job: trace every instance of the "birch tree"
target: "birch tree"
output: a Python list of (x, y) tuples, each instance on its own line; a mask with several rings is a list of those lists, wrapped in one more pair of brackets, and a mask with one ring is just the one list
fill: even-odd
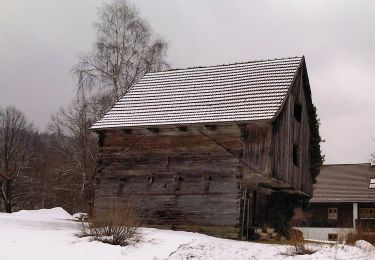
[(140, 17), (136, 9), (124, 0), (115, 0), (109, 4), (105, 4), (98, 10), (98, 21), (95, 25), (97, 34), (95, 45), (91, 51), (80, 56), (78, 64), (75, 65), (72, 70), (78, 81), (79, 89), (99, 90), (102, 95), (109, 95), (114, 102), (124, 95), (128, 89), (142, 77), (146, 73), (150, 71), (157, 71), (169, 66), (165, 60), (167, 47), (167, 43), (160, 38), (155, 36), (147, 22)]

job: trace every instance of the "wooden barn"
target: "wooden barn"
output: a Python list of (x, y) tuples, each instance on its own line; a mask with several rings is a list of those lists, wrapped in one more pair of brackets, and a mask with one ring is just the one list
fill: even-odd
[(134, 199), (142, 209), (149, 225), (184, 230), (190, 230), (230, 237), (246, 237), (250, 228), (267, 226), (268, 198), (270, 194), (276, 192), (292, 194), (308, 198), (312, 193), (312, 180), (309, 169), (310, 119), (312, 107), (310, 87), (304, 57), (295, 57), (204, 67), (190, 68), (148, 73), (127, 92), (104, 117), (93, 125), (92, 129), (97, 132), (99, 149), (94, 206), (94, 214), (104, 214), (113, 200), (123, 204)]

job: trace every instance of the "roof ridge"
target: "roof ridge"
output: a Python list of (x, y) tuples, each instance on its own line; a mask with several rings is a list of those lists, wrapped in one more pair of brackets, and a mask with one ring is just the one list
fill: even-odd
[(239, 62), (228, 63), (212, 65), (202, 66), (196, 66), (180, 68), (176, 68), (163, 70), (159, 71), (149, 72), (147, 74), (159, 73), (164, 72), (176, 71), (192, 69), (199, 69), (212, 68), (225, 66), (238, 65), (254, 63), (263, 62), (275, 61), (279, 61), (295, 59), (299, 58), (301, 59), (304, 57), (302, 56), (289, 56), (291, 57), (286, 57), (269, 59), (255, 60)]

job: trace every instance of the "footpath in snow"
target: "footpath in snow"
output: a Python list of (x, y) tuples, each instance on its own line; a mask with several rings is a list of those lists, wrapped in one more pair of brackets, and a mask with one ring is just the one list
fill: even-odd
[(54, 208), (30, 211), (20, 211), (12, 214), (0, 213), (0, 260), (42, 260), (46, 259), (53, 260), (67, 259), (72, 260), (108, 260), (127, 259), (134, 260), (195, 259), (208, 259), (229, 260), (244, 259), (270, 259), (274, 260), (281, 259), (320, 259), (365, 259), (371, 260), (375, 259), (375, 251), (371, 246), (367, 247), (365, 241), (357, 246), (337, 245), (313, 245), (318, 251), (311, 255), (287, 256), (288, 252), (292, 251), (292, 246), (276, 245), (221, 239), (195, 233), (144, 228), (141, 231), (143, 237), (142, 242), (135, 245), (124, 247), (110, 245), (84, 238), (78, 238), (76, 235), (79, 229), (79, 224), (74, 221), (73, 217), (61, 208)]

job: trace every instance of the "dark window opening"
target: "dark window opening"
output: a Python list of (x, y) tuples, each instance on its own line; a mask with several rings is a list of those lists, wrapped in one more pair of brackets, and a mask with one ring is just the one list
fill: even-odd
[(153, 176), (149, 176), (148, 179), (148, 183), (150, 183), (150, 184), (154, 182), (154, 177)]
[(100, 133), (99, 131), (99, 135), (98, 142), (99, 147), (102, 147), (104, 143), (105, 135), (105, 133), (101, 131)]
[(294, 118), (299, 122), (301, 122), (302, 114), (302, 105), (298, 103), (295, 103), (294, 106)]
[(330, 233), (328, 235), (328, 240), (331, 241), (337, 241), (338, 239), (338, 234), (334, 234)]
[(293, 145), (293, 162), (295, 166), (299, 166), (299, 146), (297, 145)]

